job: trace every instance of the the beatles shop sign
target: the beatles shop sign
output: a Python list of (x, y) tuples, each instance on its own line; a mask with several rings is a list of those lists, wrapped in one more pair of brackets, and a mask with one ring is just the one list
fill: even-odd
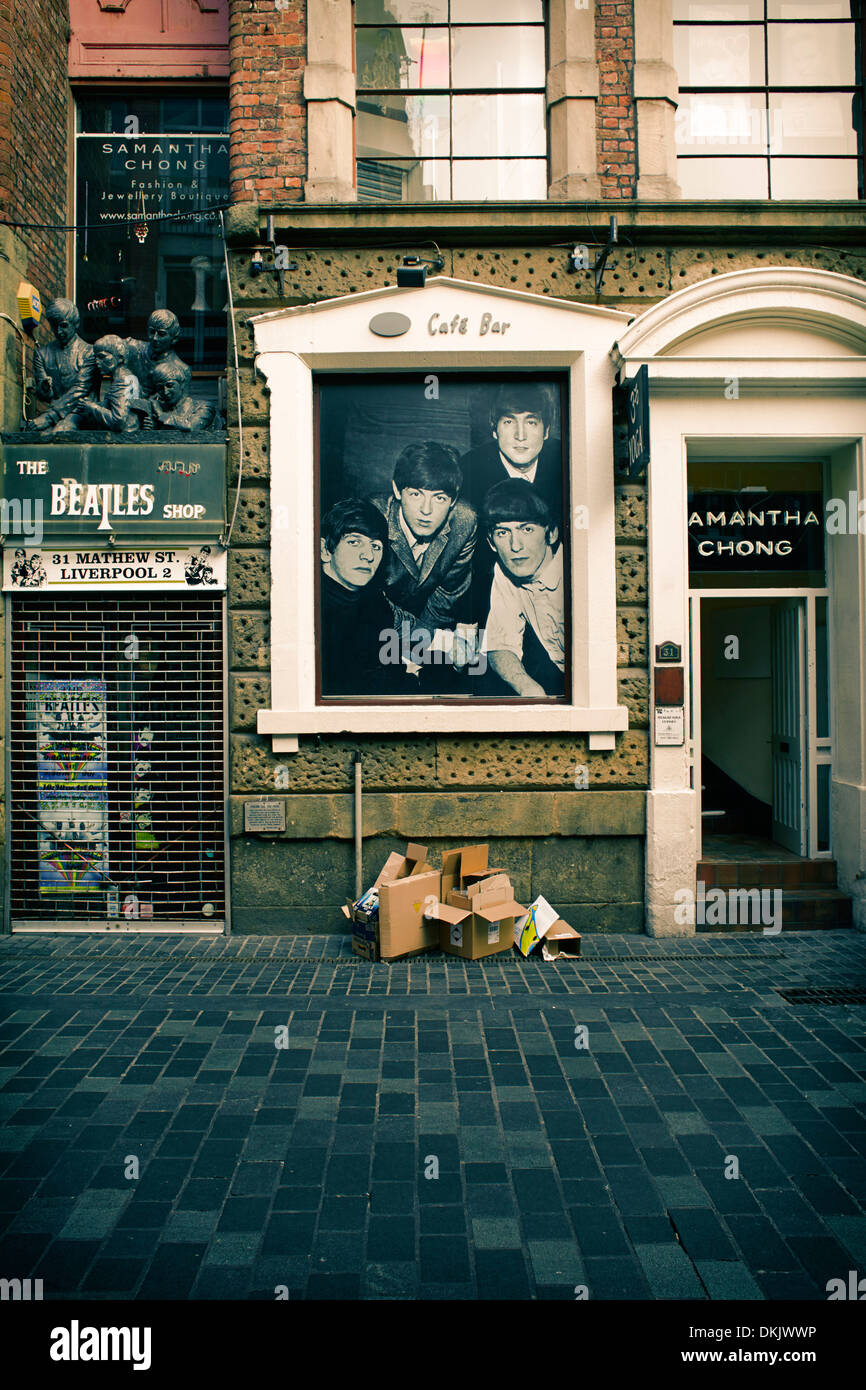
[(223, 532), (225, 517), (225, 445), (221, 443), (135, 444), (55, 444), (34, 439), (33, 443), (4, 445), (4, 528), (6, 545), (14, 544), (16, 510), (32, 526), (37, 518), (46, 538), (91, 536), (103, 544), (110, 538), (215, 539)]
[(822, 498), (818, 492), (785, 493), (753, 490), (708, 492), (690, 489), (688, 496), (689, 567), (692, 571), (709, 572), (762, 571), (820, 571), (824, 564), (824, 535)]

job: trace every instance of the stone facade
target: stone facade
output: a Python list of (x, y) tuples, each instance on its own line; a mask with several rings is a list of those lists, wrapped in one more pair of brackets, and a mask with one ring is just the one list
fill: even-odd
[[(638, 313), (679, 290), (730, 271), (763, 266), (812, 267), (866, 279), (860, 208), (853, 204), (685, 204), (678, 193), (673, 125), (677, 93), (672, 58), (671, 0), (549, 0), (547, 99), (550, 140), (550, 200), (543, 204), (358, 205), (353, 184), (354, 84), (350, 0), (229, 0), (231, 198), (226, 220), (240, 374), (228, 373), (228, 516), (240, 491), (228, 562), (228, 678), (233, 926), (237, 932), (339, 929), (339, 904), (352, 889), (352, 759), (357, 747), (364, 758), (365, 880), (370, 881), (387, 853), (412, 837), (430, 844), (432, 855), (469, 839), (491, 839), (493, 860), (510, 869), (519, 898), (542, 892), (581, 930), (642, 931), (649, 748), (647, 487), (626, 477), (625, 417), (614, 415), (617, 669), (619, 701), (629, 709), (629, 727), (610, 750), (590, 750), (588, 736), (301, 737), (298, 754), (276, 754), (256, 729), (257, 712), (270, 704), (270, 504), (269, 395), (253, 361), (252, 315), (395, 284), (403, 255), (441, 248), (445, 277)], [(21, 6), (5, 6), (0, 17), (0, 74), (11, 97), (0, 109), (0, 207), (7, 220), (69, 222), (69, 163), (37, 154), (62, 148), (69, 128), (65, 0), (32, 0), (25, 44)], [(0, 231), (0, 287), (7, 298), (22, 274), (58, 294), (71, 288), (64, 234)], [(287, 830), (277, 838), (244, 834), (243, 802), (264, 793), (286, 800)], [(569, 249), (582, 242), (596, 258), (613, 211), (621, 229), (597, 294), (593, 270), (571, 270)], [(272, 234), (298, 267), (284, 272), (281, 289), (266, 251), (264, 276), (250, 275), (251, 252)], [(3, 340), (4, 424), (16, 419), (17, 344), (10, 331)], [(235, 384), (240, 390), (243, 440), (239, 427)]]
[[(334, 930), (341, 924), (338, 907), (353, 883), (353, 754), (358, 747), (363, 755), (365, 875), (372, 879), (389, 851), (414, 838), (429, 844), (435, 863), (443, 850), (469, 840), (490, 840), (492, 861), (509, 867), (519, 896), (544, 892), (579, 929), (642, 931), (643, 795), (648, 779), (648, 717), (646, 535), (646, 488), (626, 480), (623, 468), (625, 425), (617, 425), (617, 458), (623, 475), (616, 489), (618, 699), (629, 708), (630, 729), (617, 737), (614, 750), (589, 752), (587, 735), (497, 737), (486, 735), (373, 738), (302, 737), (297, 755), (274, 754), (269, 739), (256, 734), (256, 711), (269, 705), (269, 584), (266, 565), (269, 530), (268, 392), (253, 368), (249, 317), (255, 313), (395, 282), (397, 259), (387, 252), (340, 249), (297, 254), (298, 271), (286, 273), (286, 300), (262, 295), (269, 277), (248, 277), (249, 254), (239, 249), (231, 262), (240, 361), (243, 422), (243, 472), (229, 568), (230, 762), (233, 922), (235, 931)], [(523, 246), (479, 250), (446, 249), (447, 266), (460, 278), (470, 278), (467, 263), (482, 282), (577, 296), (583, 281), (553, 278), (563, 258)], [(243, 801), (264, 794), (287, 801), (287, 831), (279, 837), (244, 834)], [(235, 408), (229, 412), (230, 513), (233, 507), (241, 451)], [(577, 787), (585, 768), (586, 789)]]

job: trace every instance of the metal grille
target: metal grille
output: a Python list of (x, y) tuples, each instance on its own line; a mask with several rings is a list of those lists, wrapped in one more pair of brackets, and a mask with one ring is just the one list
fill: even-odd
[(210, 597), (101, 597), (95, 594), (87, 598), (15, 599), (12, 608), (10, 719), (11, 858), (10, 903), (12, 922), (80, 922), (95, 926), (110, 919), (216, 922), (225, 916), (222, 600)]
[(825, 987), (790, 987), (776, 990), (788, 1003), (806, 1005), (866, 1005), (866, 988)]

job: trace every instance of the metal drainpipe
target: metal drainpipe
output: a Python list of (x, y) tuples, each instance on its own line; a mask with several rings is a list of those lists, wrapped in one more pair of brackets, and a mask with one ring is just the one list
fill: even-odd
[(361, 898), (363, 891), (362, 847), (363, 835), (362, 808), (362, 763), (360, 751), (356, 749), (354, 753), (354, 831), (355, 853), (355, 901)]

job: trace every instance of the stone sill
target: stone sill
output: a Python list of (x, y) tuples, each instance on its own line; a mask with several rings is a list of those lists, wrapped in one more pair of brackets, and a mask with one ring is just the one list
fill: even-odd
[[(475, 791), (453, 788), (432, 792), (365, 792), (363, 799), (363, 837), (391, 834), (407, 837), (466, 838), (609, 836), (643, 837), (646, 832), (646, 788), (625, 787), (549, 791), (505, 787)], [(262, 833), (244, 831), (244, 802), (261, 800), (260, 795), (234, 794), (229, 798), (230, 837), (259, 840), (334, 839), (351, 840), (354, 832), (354, 796), (350, 793), (301, 792), (278, 797), (286, 803), (287, 827), (284, 832)]]
[[(345, 242), (376, 244), (384, 231), (419, 237), (417, 250), (432, 237), (442, 244), (458, 242), (546, 241), (552, 237), (587, 241), (606, 240), (609, 216), (615, 213), (621, 227), (635, 243), (658, 241), (660, 232), (672, 243), (688, 244), (697, 236), (725, 243), (777, 242), (780, 233), (795, 233), (800, 245), (812, 231), (838, 244), (862, 247), (866, 203), (855, 201), (670, 201), (658, 202), (638, 200), (575, 202), (547, 200), (543, 202), (450, 202), (411, 204), (371, 203), (260, 204), (259, 217), (273, 216), (275, 230), (289, 233), (288, 242), (302, 247), (304, 237), (317, 233), (316, 247), (323, 245), (319, 234), (327, 234), (337, 244)], [(248, 204), (237, 210), (241, 216), (232, 230), (234, 207), (229, 211), (229, 239), (247, 240), (251, 209)]]

